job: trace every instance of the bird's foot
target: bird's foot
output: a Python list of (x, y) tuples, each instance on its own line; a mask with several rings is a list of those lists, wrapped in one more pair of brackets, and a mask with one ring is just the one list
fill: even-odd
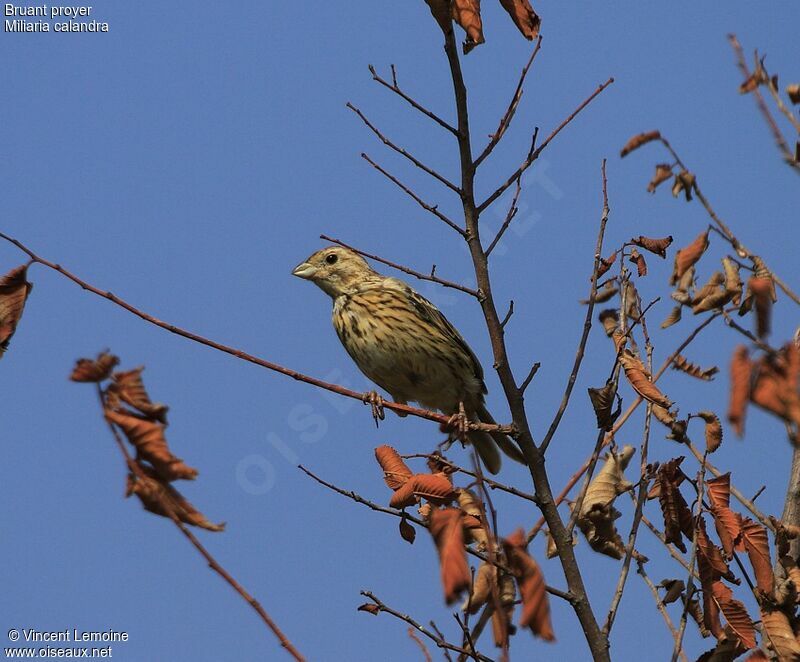
[(452, 430), (451, 434), (463, 441), (466, 437), (469, 430), (469, 424), (470, 420), (466, 414), (463, 402), (459, 404), (459, 411), (457, 414), (453, 414), (448, 420), (447, 427)]
[(384, 420), (385, 414), (382, 396), (375, 391), (370, 391), (363, 394), (362, 399), (363, 403), (371, 405), (371, 412), (376, 424), (376, 428), (379, 424), (379, 421)]

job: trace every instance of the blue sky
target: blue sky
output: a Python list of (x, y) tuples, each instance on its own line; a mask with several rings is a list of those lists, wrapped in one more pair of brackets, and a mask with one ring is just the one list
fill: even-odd
[[(311, 285), (290, 276), (291, 268), (320, 246), (323, 232), (426, 271), (435, 262), (441, 275), (471, 284), (468, 258), (455, 234), (411, 202), (358, 157), (364, 150), (431, 201), (455, 214), (458, 200), (382, 146), (344, 105), (350, 100), (399, 143), (454, 178), (458, 160), (450, 136), (369, 80), (368, 63), (385, 72), (394, 62), (401, 86), (449, 119), (453, 113), (440, 32), (423, 2), (241, 3), (231, 10), (202, 0), (164, 3), (100, 3), (92, 15), (111, 24), (109, 34), (0, 34), (0, 84), (6, 95), (0, 139), (0, 230), (161, 318), (283, 364), (360, 390), (368, 388), (330, 328), (328, 299)], [(18, 332), (0, 366), (2, 390), (3, 487), (0, 640), (9, 627), (126, 629), (131, 639), (113, 650), (123, 660), (283, 659), (274, 640), (239, 597), (212, 573), (172, 526), (123, 499), (124, 470), (89, 387), (66, 381), (74, 360), (110, 346), (130, 368), (143, 363), (150, 394), (172, 406), (169, 438), (175, 453), (200, 470), (200, 478), (180, 488), (212, 521), (227, 520), (227, 532), (200, 536), (224, 566), (256, 596), (310, 660), (409, 660), (420, 656), (400, 621), (355, 612), (363, 588), (423, 622), (433, 619), (455, 639), (456, 625), (442, 602), (435, 551), (426, 534), (411, 547), (400, 539), (395, 521), (324, 490), (294, 467), (299, 461), (326, 479), (381, 503), (390, 499), (371, 450), (387, 442), (406, 452), (430, 450), (441, 437), (433, 424), (391, 416), (376, 430), (366, 408), (170, 335), (81, 290), (56, 274), (35, 266), (29, 276), (36, 285)], [(708, 223), (700, 206), (645, 192), (653, 164), (665, 158), (655, 147), (620, 161), (618, 150), (633, 132), (659, 127), (695, 172), (705, 193), (743, 241), (797, 287), (797, 176), (782, 164), (751, 99), (738, 95), (740, 77), (724, 35), (735, 30), (748, 52), (759, 46), (771, 71), (788, 83), (800, 65), (795, 44), (800, 7), (787, 1), (756, 12), (751, 3), (636, 3), (539, 3), (544, 41), (511, 131), (483, 170), (478, 195), (490, 192), (523, 159), (534, 125), (547, 133), (601, 82), (614, 75), (616, 82), (550, 146), (525, 181), (520, 215), (492, 261), (496, 299), (517, 302), (507, 341), (518, 374), (539, 360), (543, 365), (526, 397), (536, 436), (540, 439), (559, 401), (578, 339), (600, 207), (600, 161), (607, 156), (612, 213), (606, 243), (613, 247), (631, 236), (672, 234), (680, 247)], [(531, 48), (493, 1), (484, 3), (486, 43), (464, 59), (476, 144), (495, 128)], [(747, 495), (767, 483), (760, 507), (779, 513), (790, 454), (780, 423), (752, 411), (744, 442), (729, 433), (717, 458)], [(603, 382), (613, 356), (598, 326), (570, 409), (547, 457), (556, 490), (590, 451), (595, 434), (585, 388)], [(685, 409), (726, 409), (727, 361), (738, 338), (720, 326), (705, 331), (688, 354), (694, 361), (723, 368), (715, 383), (701, 384), (673, 372), (662, 385)], [(665, 652), (672, 642), (641, 579), (632, 575), (611, 640), (615, 660), (639, 659), (642, 643)], [(478, 307), (462, 294), (419, 285), (462, 332), (488, 368), (489, 405), (499, 420), (507, 419)], [(586, 652), (570, 609), (554, 601), (554, 646), (520, 633), (513, 648), (546, 659), (585, 660)], [(606, 613), (619, 564), (591, 553), (582, 542), (578, 554), (596, 611)], [(644, 531), (640, 538), (654, 581), (684, 575)], [(539, 516), (527, 504), (499, 498), (502, 532), (529, 525)], [(646, 300), (666, 294), (670, 264), (654, 259), (640, 288)], [(783, 296), (775, 318), (775, 344), (789, 337), (797, 325), (797, 310)], [(688, 322), (656, 335), (656, 363), (664, 359), (691, 327)], [(544, 560), (542, 540), (531, 546), (551, 584), (565, 586), (558, 562)], [(667, 459), (681, 452), (658, 429), (652, 443), (653, 459)], [(0, 244), (0, 273), (25, 261), (12, 246)], [(530, 481), (522, 467), (507, 466), (501, 478), (527, 488)], [(618, 440), (638, 445), (642, 419), (635, 418)], [(693, 654), (711, 647), (689, 626), (686, 639)], [(484, 215), (486, 228), (499, 227), (505, 207)], [(670, 309), (665, 300), (651, 314), (658, 322)], [(624, 503), (621, 527), (627, 531), (631, 510)], [(712, 235), (712, 255), (724, 250)]]

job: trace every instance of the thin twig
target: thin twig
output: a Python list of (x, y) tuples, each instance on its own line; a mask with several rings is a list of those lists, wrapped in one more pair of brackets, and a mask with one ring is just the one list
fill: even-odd
[(553, 139), (569, 124), (574, 120), (576, 116), (610, 85), (614, 82), (614, 78), (610, 78), (602, 84), (591, 94), (564, 120), (558, 125), (544, 141), (541, 145), (530, 151), (527, 157), (516, 171), (501, 185), (481, 203), (477, 207), (477, 212), (481, 213), (508, 189), (534, 162)]
[(541, 366), (541, 363), (537, 361), (532, 366), (527, 375), (519, 387), (520, 393), (524, 394), (524, 393), (537, 373)]
[(477, 169), (480, 165), (490, 154), (503, 137), (509, 127), (522, 97), (525, 80), (529, 70), (535, 58), (541, 47), (542, 39), (540, 35), (529, 59), (522, 70), (514, 93), (506, 111), (500, 121), (498, 128), (495, 133), (490, 136), (490, 141), (478, 157), (474, 160), (474, 168)]
[(390, 83), (377, 74), (375, 67), (372, 65), (367, 66), (374, 80), (399, 96), (410, 104), (414, 108), (434, 121), (442, 127), (455, 135), (457, 130), (444, 120), (431, 111), (424, 107), (400, 88), (397, 83), (396, 72), (392, 64), (392, 82)]
[[(301, 373), (272, 362), (262, 359), (243, 351), (214, 341), (200, 335), (154, 317), (110, 292), (102, 290), (88, 283), (61, 266), (38, 256), (20, 242), (0, 232), (0, 238), (10, 242), (28, 255), (33, 262), (40, 264), (53, 270), (72, 281), (84, 289), (117, 305), (147, 322), (172, 333), (245, 361), (337, 394), (364, 402), (364, 393), (354, 391)], [(451, 417), (432, 411), (384, 400), (383, 407), (401, 413), (408, 414), (446, 425), (451, 424)], [(467, 425), (469, 429), (480, 430), (489, 432), (498, 431), (513, 436), (515, 432), (513, 426), (488, 424), (469, 421)]]
[(488, 247), (485, 251), (486, 258), (488, 258), (508, 228), (518, 212), (517, 202), (521, 193), (521, 178), (516, 179), (516, 188), (505, 219), (503, 223)]
[(345, 105), (356, 114), (375, 134), (384, 144), (410, 161), (417, 167), (425, 172), (456, 193), (460, 195), (461, 192), (459, 188), (435, 170), (424, 164), (404, 149), (398, 146), (389, 139), (374, 125), (369, 120), (360, 110), (349, 102)]
[[(645, 566), (643, 562), (637, 562), (637, 573), (641, 576), (653, 595), (656, 605), (673, 637), (673, 641), (677, 642), (678, 633), (675, 628), (655, 585), (646, 573)], [(681, 647), (680, 654), (682, 662), (688, 662), (688, 659)]]
[[(405, 622), (414, 628), (414, 630), (422, 634), (435, 643), (437, 647), (472, 656), (472, 654), (461, 647), (447, 641), (440, 635), (438, 635), (426, 628), (410, 616), (402, 613), (388, 606), (370, 591), (363, 590), (360, 594), (371, 600), (376, 606), (380, 612), (385, 612)], [(489, 657), (476, 653), (475, 657), (482, 662), (494, 662)]]
[(559, 408), (554, 417), (540, 446), (540, 452), (545, 453), (557, 430), (568, 405), (585, 354), (585, 350), (591, 329), (597, 291), (598, 275), (602, 257), (602, 250), (605, 231), (610, 212), (608, 195), (606, 169), (606, 160), (603, 159), (601, 168), (602, 184), (602, 210), (595, 250), (590, 293), (582, 332), (571, 371)]
[(508, 311), (501, 322), (501, 327), (504, 328), (507, 324), (511, 318), (514, 312), (514, 301), (510, 299)]
[(475, 290), (464, 285), (443, 279), (437, 276), (423, 273), (397, 263), (388, 260), (377, 255), (366, 252), (342, 241), (321, 233), (320, 238), (326, 240), (344, 247), (363, 256), (381, 263), (422, 280), (436, 283), (444, 287), (458, 290), (477, 298), (479, 297), (479, 293)]
[(408, 632), (409, 637), (418, 645), (422, 652), (426, 662), (432, 662), (431, 656), (427, 648), (422, 640), (417, 636), (413, 627), (409, 627)]
[(431, 205), (425, 202), (407, 186), (390, 173), (375, 162), (365, 153), (361, 153), (361, 157), (369, 163), (375, 169), (391, 181), (408, 195), (424, 209), (431, 213), (457, 232), (464, 237), (465, 231), (445, 215), (438, 210), (438, 205)]
[[(305, 658), (298, 651), (262, 606), (249, 592), (226, 571), (179, 518), (169, 501), (163, 497), (160, 492), (155, 492), (154, 496), (158, 501), (162, 510), (178, 529), (204, 558), (211, 569), (215, 572), (227, 583), (248, 603), (261, 619), (278, 639), (282, 647), (298, 662), (304, 662)], [(105, 419), (110, 430), (130, 472), (139, 480), (150, 480), (138, 462), (132, 458), (117, 428), (110, 420)], [(101, 389), (98, 383), (97, 388), (101, 406), (105, 410), (105, 400)]]
[(706, 470), (706, 463), (704, 460), (698, 473), (697, 486), (698, 495), (697, 498), (697, 508), (694, 520), (695, 534), (692, 536), (693, 540), (689, 563), (689, 570), (686, 585), (685, 595), (683, 607), (678, 634), (674, 646), (671, 661), (676, 662), (682, 647), (683, 638), (686, 627), (689, 604), (694, 592), (694, 585), (695, 573), (694, 568), (697, 560), (698, 538), (696, 531), (699, 526), (699, 521), (702, 515), (704, 483)]
[[(653, 377), (653, 383), (657, 382), (660, 377), (665, 373), (674, 360), (676, 356), (683, 352), (705, 328), (722, 314), (717, 312), (713, 314), (701, 322), (663, 363), (658, 371)], [(555, 499), (556, 506), (562, 504), (571, 491), (590, 466), (595, 456), (593, 452), (575, 472)], [(627, 422), (644, 399), (638, 396), (629, 407), (616, 421), (613, 428), (606, 436), (604, 445), (608, 445), (622, 426)], [(529, 542), (535, 537), (546, 522), (542, 516), (534, 525), (527, 536)]]

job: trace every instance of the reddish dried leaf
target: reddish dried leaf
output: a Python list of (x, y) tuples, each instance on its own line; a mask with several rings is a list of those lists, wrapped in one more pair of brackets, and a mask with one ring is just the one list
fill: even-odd
[(661, 238), (651, 238), (640, 235), (638, 238), (630, 240), (632, 243), (664, 258), (666, 257), (666, 250), (671, 244), (673, 240), (673, 236), (669, 236)]
[(673, 196), (676, 197), (682, 192), (683, 192), (687, 201), (692, 201), (692, 192), (695, 181), (695, 175), (689, 171), (683, 170), (675, 176), (672, 189)]
[(708, 453), (712, 453), (716, 451), (722, 443), (723, 433), (720, 421), (717, 415), (710, 411), (701, 411), (696, 415), (705, 421), (705, 433), (706, 449)]
[(668, 180), (673, 176), (672, 165), (663, 163), (661, 164), (657, 164), (654, 176), (648, 184), (647, 191), (654, 194), (659, 185)]
[(27, 270), (27, 265), (22, 265), (11, 270), (0, 278), (0, 358), (8, 348), (10, 340), (14, 334), (23, 313), (26, 301), (33, 286), (26, 280)]
[(655, 404), (668, 409), (672, 406), (672, 402), (650, 381), (650, 376), (641, 360), (627, 349), (621, 355), (619, 360), (625, 372), (626, 377), (633, 388), (641, 397)]
[(741, 524), (742, 539), (755, 575), (758, 588), (766, 594), (771, 594), (773, 588), (774, 576), (772, 568), (767, 531), (762, 525), (749, 518), (744, 518)]
[(381, 610), (377, 604), (373, 603), (364, 603), (357, 608), (357, 611), (362, 611), (374, 615), (378, 615)]
[(401, 518), (399, 526), (399, 531), (402, 538), (409, 543), (412, 544), (414, 543), (416, 536), (416, 530), (405, 518)]
[(785, 91), (790, 100), (794, 104), (800, 104), (800, 84), (795, 83), (793, 84), (787, 85)]
[(97, 383), (103, 381), (109, 377), (113, 369), (119, 362), (119, 358), (107, 352), (101, 352), (95, 360), (84, 358), (78, 359), (69, 379), (75, 382), (82, 382)]
[(756, 331), (759, 338), (763, 338), (770, 334), (771, 318), (771, 312), (774, 294), (774, 284), (771, 277), (752, 276), (748, 281), (748, 290), (747, 297), (752, 297), (755, 308), (756, 316)]
[(384, 472), (384, 479), (388, 487), (393, 490), (396, 490), (404, 484), (412, 474), (411, 469), (407, 466), (398, 453), (394, 448), (388, 445), (384, 445), (375, 448), (375, 456), (377, 460)]
[(644, 256), (640, 254), (636, 248), (632, 249), (629, 257), (630, 261), (634, 263), (637, 267), (637, 275), (640, 277), (644, 277), (647, 273), (647, 265)]
[(750, 395), (750, 386), (752, 366), (749, 356), (747, 346), (739, 345), (734, 352), (730, 366), (731, 387), (728, 414), (728, 420), (740, 437), (744, 432), (744, 425), (747, 405)]
[(660, 139), (660, 132), (656, 130), (648, 132), (642, 133), (634, 136), (627, 142), (620, 152), (620, 156), (624, 157), (631, 152), (652, 141)]
[(404, 508), (415, 504), (419, 498), (424, 498), (439, 506), (450, 502), (458, 496), (446, 474), (438, 474), (415, 474), (394, 493), (390, 501), (390, 506), (396, 508)]
[(719, 580), (712, 584), (712, 594), (728, 624), (730, 629), (746, 651), (756, 646), (755, 636), (755, 628), (752, 620), (749, 616), (743, 603), (733, 598), (731, 590)]
[(670, 281), (670, 285), (676, 285), (692, 266), (694, 266), (709, 246), (708, 234), (708, 230), (695, 237), (694, 241), (676, 253), (673, 272)]
[(503, 545), (511, 568), (516, 578), (519, 591), (523, 606), (521, 617), (519, 622), (522, 627), (529, 627), (534, 634), (546, 641), (554, 641), (555, 637), (551, 623), (549, 602), (543, 575), (538, 565), (528, 553), (525, 532), (520, 529), (503, 541)]
[(703, 557), (708, 565), (713, 575), (715, 581), (721, 577), (738, 585), (739, 581), (733, 574), (724, 559), (721, 552), (720, 548), (710, 541), (707, 534), (704, 518), (702, 516), (697, 519), (697, 525), (694, 531), (697, 538), (697, 545), (698, 555)]
[(463, 46), (464, 52), (467, 53), (476, 46), (485, 42), (482, 29), (482, 22), (480, 12), (480, 0), (451, 0), (452, 6), (452, 14), (453, 18), (464, 30), (467, 36)]
[(108, 421), (118, 426), (125, 434), (130, 443), (136, 448), (139, 455), (153, 466), (160, 477), (168, 481), (179, 479), (194, 479), (198, 474), (197, 470), (186, 465), (171, 453), (164, 436), (164, 426), (156, 422), (143, 419), (129, 412), (106, 409), (105, 416)]
[(713, 596), (713, 585), (718, 579), (718, 575), (713, 570), (703, 554), (697, 554), (697, 563), (698, 573), (703, 591), (703, 624), (707, 630), (711, 632), (715, 637), (720, 638), (723, 632), (720, 620), (720, 612), (719, 607)]
[(664, 520), (664, 527), (665, 541), (673, 544), (686, 554), (686, 548), (682, 538), (682, 532), (688, 539), (692, 539), (691, 513), (685, 500), (678, 487), (685, 477), (679, 466), (684, 458), (680, 457), (660, 465), (656, 478), (656, 483), (658, 487), (658, 496)]
[(471, 574), (467, 563), (462, 530), (462, 514), (460, 510), (454, 508), (434, 509), (431, 514), (429, 529), (436, 545), (440, 561), (441, 578), (446, 602), (450, 605), (457, 600), (462, 591), (469, 589), (471, 582)]
[(113, 375), (113, 383), (109, 386), (108, 391), (121, 400), (136, 409), (148, 418), (166, 424), (166, 415), (169, 409), (167, 405), (152, 402), (143, 384), (141, 377), (144, 366), (128, 371), (118, 372)]
[(769, 611), (762, 607), (762, 626), (766, 633), (763, 644), (777, 654), (781, 662), (795, 662), (800, 661), (800, 644), (796, 639), (788, 617), (785, 613), (779, 610)]
[(687, 358), (678, 353), (673, 361), (672, 368), (683, 372), (693, 377), (706, 381), (711, 381), (720, 370), (715, 365), (705, 369), (694, 363), (690, 362)]
[(602, 277), (609, 270), (616, 260), (618, 251), (613, 251), (615, 252), (605, 258), (601, 258), (601, 259), (598, 265), (597, 276), (598, 279)]
[(146, 472), (145, 476), (128, 475), (126, 496), (134, 494), (139, 498), (144, 508), (151, 512), (171, 519), (170, 511), (182, 522), (211, 531), (218, 532), (223, 531), (226, 523), (213, 524), (175, 489), (170, 485), (164, 482), (153, 472)]
[(711, 513), (714, 518), (715, 525), (723, 550), (726, 559), (731, 559), (734, 550), (741, 537), (741, 518), (729, 508), (730, 498), (730, 472), (708, 481), (706, 485), (711, 506)]
[(523, 35), (529, 40), (533, 40), (538, 36), (541, 24), (541, 19), (532, 8), (528, 0), (500, 0), (501, 4), (511, 17), (514, 23)]
[(792, 434), (796, 439), (800, 425), (800, 392), (798, 388), (800, 384), (800, 350), (795, 343), (788, 343), (774, 356), (765, 355), (754, 370), (757, 377), (750, 396), (751, 401), (763, 409), (772, 413), (781, 418), (795, 429)]

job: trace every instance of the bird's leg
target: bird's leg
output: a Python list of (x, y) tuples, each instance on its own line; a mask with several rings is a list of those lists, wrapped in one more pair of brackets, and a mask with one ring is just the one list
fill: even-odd
[(382, 396), (373, 390), (363, 394), (362, 399), (363, 403), (371, 405), (371, 412), (377, 428), (380, 420), (384, 420), (385, 415)]
[(463, 402), (459, 402), (459, 410), (457, 414), (453, 414), (448, 421), (447, 427), (454, 429), (455, 436), (463, 442), (466, 438), (469, 428), (469, 419), (465, 411)]

